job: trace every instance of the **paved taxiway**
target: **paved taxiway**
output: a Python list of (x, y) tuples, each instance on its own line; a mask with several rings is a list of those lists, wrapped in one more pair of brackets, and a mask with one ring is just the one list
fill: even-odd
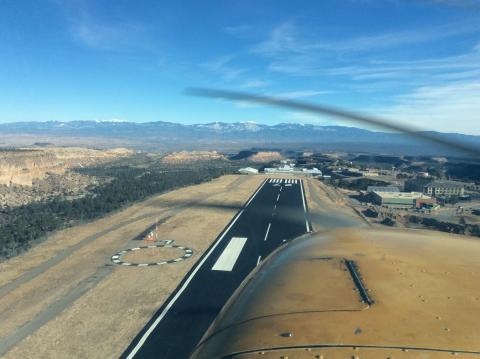
[(179, 286), (137, 336), (124, 353), (121, 358), (187, 358), (230, 296), (254, 267), (282, 243), (310, 231), (311, 227), (308, 221), (307, 206), (302, 180), (296, 179), (275, 179), (267, 178), (232, 220), (209, 249), (187, 275)]

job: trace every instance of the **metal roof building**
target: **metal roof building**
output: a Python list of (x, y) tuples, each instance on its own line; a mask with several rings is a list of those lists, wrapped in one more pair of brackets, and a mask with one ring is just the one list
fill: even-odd
[(401, 207), (420, 207), (425, 204), (434, 204), (435, 200), (430, 197), (423, 194), (419, 192), (378, 192), (376, 191), (372, 193), (373, 195), (373, 200), (376, 204), (384, 206)]
[(400, 190), (398, 187), (394, 186), (368, 186), (367, 188), (367, 192), (371, 193), (372, 192), (400, 192)]
[(429, 183), (424, 186), (423, 192), (428, 195), (435, 197), (442, 197), (463, 196), (464, 194), (464, 190), (465, 184), (459, 182), (443, 180), (437, 180)]

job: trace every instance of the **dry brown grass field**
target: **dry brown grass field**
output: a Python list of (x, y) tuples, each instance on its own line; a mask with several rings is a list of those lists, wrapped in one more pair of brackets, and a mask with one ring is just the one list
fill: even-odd
[[(22, 255), (0, 264), (0, 352), (6, 358), (74, 358), (82, 357), (95, 358), (118, 357), (155, 312), (178, 285), (182, 279), (236, 213), (236, 209), (209, 208), (201, 203), (211, 203), (241, 206), (264, 180), (265, 176), (241, 176), (229, 175), (206, 183), (177, 190), (153, 197), (90, 223), (81, 225), (57, 232), (44, 242)], [(145, 267), (128, 267), (111, 264), (110, 257), (121, 250), (150, 244), (146, 241), (132, 240), (158, 220), (158, 239), (173, 240), (175, 244), (192, 248), (195, 254), (189, 259), (173, 264)], [(349, 208), (342, 209), (328, 197), (316, 180), (306, 180), (305, 189), (310, 208), (319, 212), (335, 208), (351, 219), (359, 221)], [(126, 254), (121, 259), (134, 262), (166, 260), (176, 257), (182, 251), (161, 248)], [(317, 230), (325, 229), (320, 225), (316, 225)]]

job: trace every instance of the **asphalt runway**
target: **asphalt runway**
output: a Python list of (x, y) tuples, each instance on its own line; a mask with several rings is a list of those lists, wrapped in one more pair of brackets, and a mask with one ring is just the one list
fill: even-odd
[(268, 178), (262, 184), (186, 276), (177, 288), (137, 336), (120, 358), (187, 358), (231, 295), (249, 273), (254, 268), (275, 249), (283, 243), (310, 231), (311, 226), (308, 220), (308, 210), (302, 181), (298, 179), (272, 179)]

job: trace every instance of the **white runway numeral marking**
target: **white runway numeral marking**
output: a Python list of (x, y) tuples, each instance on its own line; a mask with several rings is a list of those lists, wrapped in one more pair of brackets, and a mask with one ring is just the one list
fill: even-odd
[(248, 238), (242, 237), (233, 237), (213, 266), (211, 270), (220, 271), (232, 271), (233, 268)]

